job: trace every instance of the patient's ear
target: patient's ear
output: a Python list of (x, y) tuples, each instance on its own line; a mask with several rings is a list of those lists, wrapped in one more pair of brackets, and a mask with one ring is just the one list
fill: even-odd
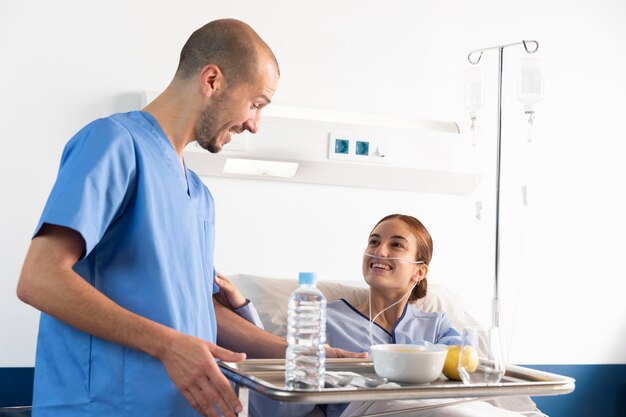
[(417, 265), (416, 271), (413, 276), (412, 279), (414, 282), (418, 282), (427, 277), (428, 269), (428, 265), (424, 264), (419, 264), (421, 265)]

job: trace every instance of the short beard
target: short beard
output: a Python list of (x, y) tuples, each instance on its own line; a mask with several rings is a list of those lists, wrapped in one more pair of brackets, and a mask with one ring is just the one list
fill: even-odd
[(218, 144), (218, 139), (219, 137), (216, 132), (218, 122), (216, 117), (219, 113), (220, 105), (221, 101), (217, 101), (212, 105), (207, 105), (201, 112), (195, 128), (195, 137), (199, 145), (200, 146), (212, 153), (217, 153), (221, 151), (222, 146)]

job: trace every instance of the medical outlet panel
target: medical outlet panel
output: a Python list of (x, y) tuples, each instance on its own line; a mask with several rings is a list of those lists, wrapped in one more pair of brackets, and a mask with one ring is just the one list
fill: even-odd
[(335, 160), (375, 163), (389, 163), (390, 159), (391, 143), (386, 140), (365, 135), (346, 133), (330, 132), (328, 146), (328, 158)]

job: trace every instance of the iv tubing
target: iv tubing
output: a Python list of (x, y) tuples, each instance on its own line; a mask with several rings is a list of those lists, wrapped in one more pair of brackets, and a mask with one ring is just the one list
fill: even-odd
[[(368, 293), (369, 311), (369, 316), (370, 320), (369, 323), (369, 327), (370, 349), (373, 344), (373, 334), (372, 330), (373, 326), (373, 322), (384, 312), (404, 300), (405, 297), (411, 293), (411, 292), (420, 281), (414, 283), (412, 287), (406, 292), (402, 296), (401, 298), (375, 315), (372, 319), (371, 312), (371, 286)], [(398, 258), (401, 259), (403, 258)]]
[(418, 264), (424, 264), (424, 261), (414, 261), (407, 259), (399, 257), (387, 257), (374, 255), (366, 252), (365, 251), (364, 255), (373, 258), (383, 260), (397, 260), (404, 261), (409, 263)]
[[(370, 348), (373, 344), (373, 334), (372, 330), (373, 326), (373, 323), (380, 314), (401, 302), (415, 287), (419, 281), (413, 284), (413, 285), (400, 299), (376, 314), (376, 316), (372, 319), (371, 312), (371, 286), (368, 292), (369, 314), (369, 328)], [(364, 255), (375, 259), (386, 260), (397, 260), (406, 262), (414, 264), (424, 264), (424, 261), (412, 261), (412, 260), (399, 257), (387, 257), (374, 255), (366, 252), (365, 251)]]

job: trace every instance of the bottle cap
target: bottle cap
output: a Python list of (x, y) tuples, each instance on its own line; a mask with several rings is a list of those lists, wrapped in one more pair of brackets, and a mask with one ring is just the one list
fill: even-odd
[(300, 272), (299, 275), (299, 284), (302, 285), (302, 284), (315, 285), (317, 280), (317, 278), (316, 273), (312, 272)]

